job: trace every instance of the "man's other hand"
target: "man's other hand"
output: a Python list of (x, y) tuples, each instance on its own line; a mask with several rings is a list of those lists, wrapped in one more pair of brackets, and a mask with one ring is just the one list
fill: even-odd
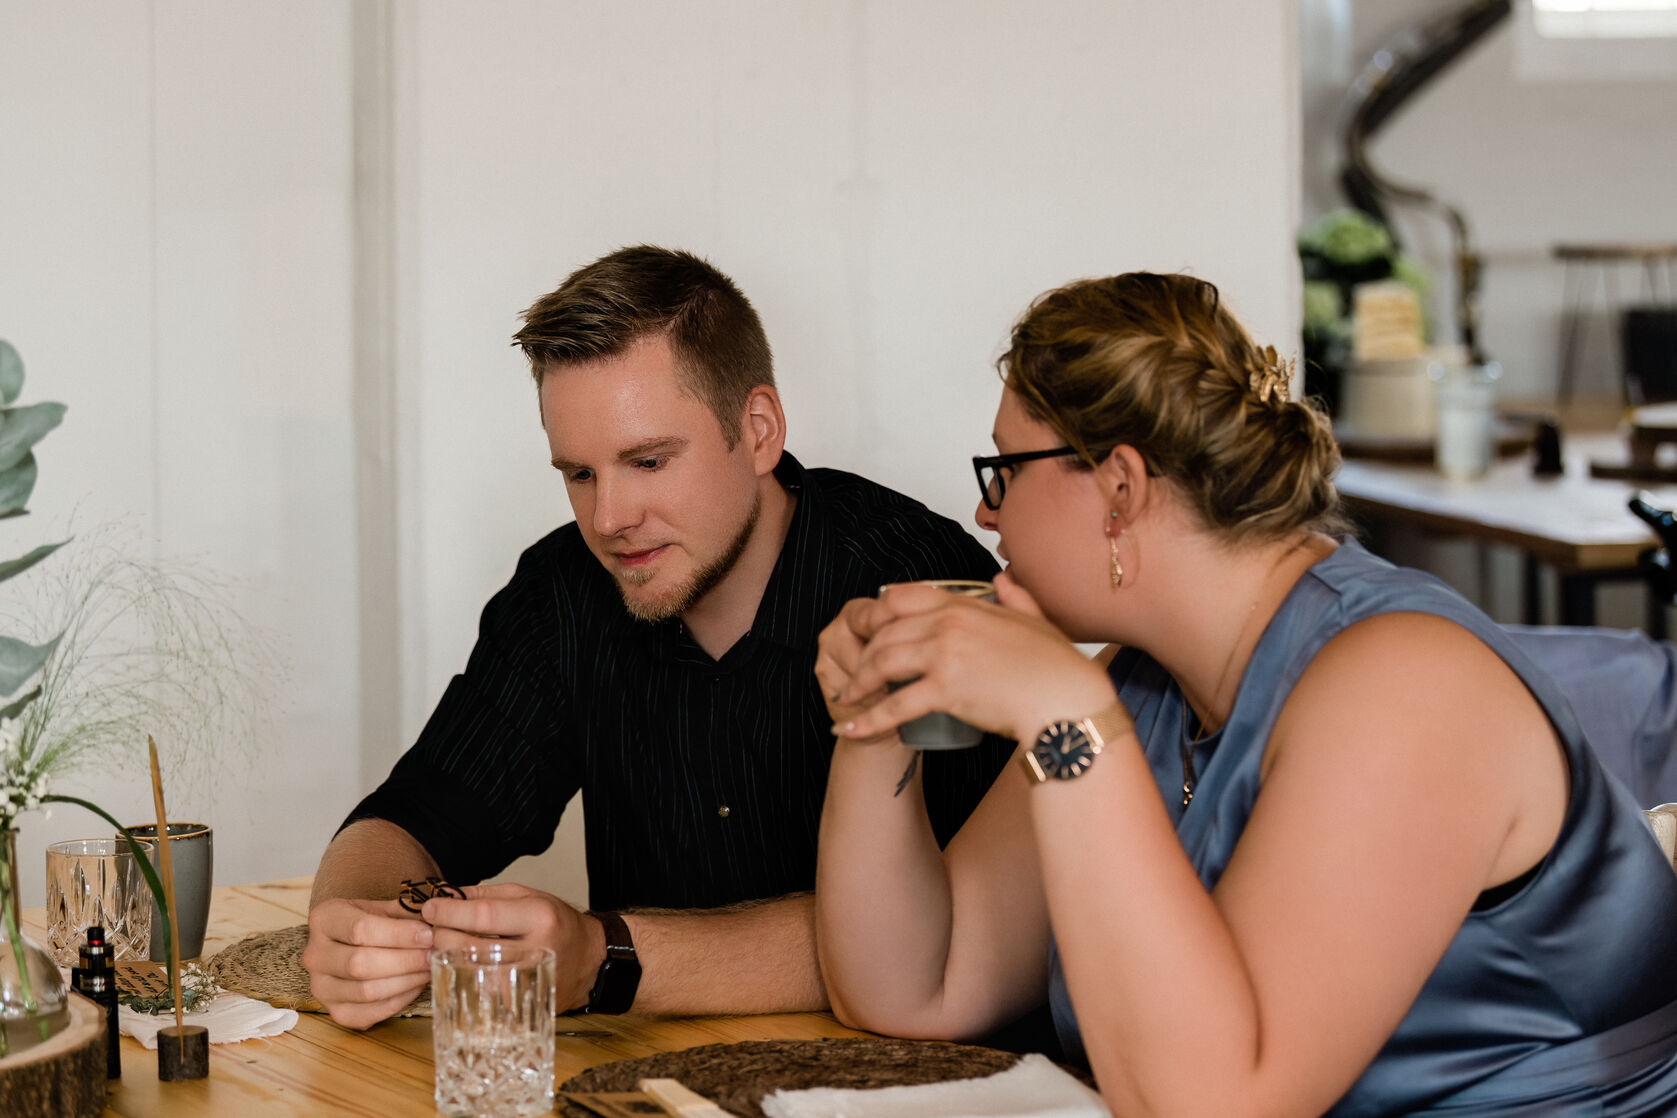
[(598, 920), (583, 914), (556, 896), (513, 883), (464, 887), (465, 899), (433, 898), (424, 904), (423, 916), (433, 927), (438, 950), (493, 940), (510, 940), (553, 949), (557, 960), (556, 991), (560, 1013), (584, 1006), (605, 956), (604, 929)]
[(366, 1029), (400, 1011), (425, 987), (430, 975), (427, 952), (433, 943), (433, 929), (416, 915), (404, 911), (396, 901), (330, 899), (313, 906), (309, 913), (309, 939), (301, 960), (310, 975), (312, 993), (337, 1023), (356, 1029)]

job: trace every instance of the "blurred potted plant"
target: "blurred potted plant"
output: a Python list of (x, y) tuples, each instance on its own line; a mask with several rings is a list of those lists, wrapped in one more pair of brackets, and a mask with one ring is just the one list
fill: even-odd
[(1430, 282), (1426, 271), (1398, 250), (1390, 231), (1378, 220), (1361, 211), (1347, 208), (1327, 212), (1300, 235), (1297, 244), (1303, 275), (1303, 344), (1306, 394), (1322, 398), (1331, 414), (1337, 414), (1343, 375), (1352, 363), (1354, 290), (1359, 284), (1394, 279), (1413, 289), (1423, 305)]

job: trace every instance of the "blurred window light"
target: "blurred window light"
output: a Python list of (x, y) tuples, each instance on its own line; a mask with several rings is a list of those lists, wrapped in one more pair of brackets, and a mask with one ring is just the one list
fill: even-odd
[(1677, 37), (1677, 0), (1531, 0), (1536, 32), (1546, 38), (1595, 39), (1632, 39), (1662, 37)]

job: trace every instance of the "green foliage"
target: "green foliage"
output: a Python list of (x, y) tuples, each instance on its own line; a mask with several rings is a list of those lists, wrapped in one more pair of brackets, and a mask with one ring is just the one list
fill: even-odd
[[(61, 423), (67, 408), (58, 402), (0, 409), (0, 518), (23, 514), (38, 472), (31, 448)], [(40, 672), (59, 642), (58, 636), (36, 645), (8, 636), (0, 636), (0, 697), (12, 696)], [(20, 394), (25, 376), (21, 357), (11, 344), (0, 339), (0, 400), (11, 406)], [(0, 561), (0, 583), (14, 577), (37, 564), (62, 546), (62, 542), (44, 545), (16, 559)], [(5, 708), (14, 719), (32, 696), (26, 696)]]
[(21, 359), (15, 348), (3, 339), (0, 339), (0, 403), (10, 405), (15, 401), (20, 393), (24, 377), (24, 372)]
[(1355, 267), (1378, 261), (1389, 261), (1394, 251), (1394, 241), (1386, 227), (1369, 215), (1353, 209), (1339, 209), (1326, 214), (1299, 237), (1300, 254), (1315, 254), (1334, 266)]
[(37, 477), (37, 467), (34, 457), (32, 453), (25, 455), (20, 462), (0, 472), (0, 519), (24, 515), (27, 502), (32, 493)]
[(26, 555), (16, 559), (0, 562), (0, 583), (25, 571), (51, 554), (68, 541), (61, 541), (58, 543), (43, 545), (33, 550)]
[(1303, 315), (1304, 325), (1307, 330), (1317, 330), (1329, 328), (1345, 315), (1344, 299), (1338, 286), (1332, 282), (1321, 280), (1309, 280), (1303, 284)]
[(39, 672), (43, 668), (58, 642), (56, 638), (39, 645), (32, 645), (12, 637), (0, 636), (0, 695), (8, 696), (14, 693)]
[(26, 406), (0, 409), (0, 472), (19, 463), (42, 438), (61, 423), (67, 407), (59, 403), (42, 403)]

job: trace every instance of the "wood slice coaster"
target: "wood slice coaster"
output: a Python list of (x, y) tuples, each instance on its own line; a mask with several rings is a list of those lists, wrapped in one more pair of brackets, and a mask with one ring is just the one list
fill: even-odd
[(0, 1114), (52, 1118), (94, 1118), (106, 1108), (106, 1011), (87, 998), (72, 992), (68, 998), (69, 1026), (46, 1041), (0, 1060)]
[[(595, 1093), (636, 1091), (642, 1078), (673, 1078), (735, 1115), (763, 1118), (760, 1101), (769, 1092), (817, 1087), (864, 1088), (922, 1084), (988, 1076), (1012, 1067), (1020, 1058), (1014, 1053), (974, 1046), (882, 1038), (849, 1038), (841, 1039), (764, 1041), (709, 1045), (605, 1064), (583, 1071), (560, 1086), (561, 1091)], [(562, 1098), (560, 1112), (572, 1118), (591, 1118), (590, 1112)]]
[[(302, 963), (301, 956), (308, 939), (308, 926), (304, 924), (250, 935), (205, 960), (202, 965), (224, 989), (260, 1000), (277, 1007), (317, 1013), (325, 1012), (324, 1007), (312, 996), (308, 974)], [(395, 1016), (428, 1017), (433, 1015), (430, 990), (428, 985), (413, 1001)]]

